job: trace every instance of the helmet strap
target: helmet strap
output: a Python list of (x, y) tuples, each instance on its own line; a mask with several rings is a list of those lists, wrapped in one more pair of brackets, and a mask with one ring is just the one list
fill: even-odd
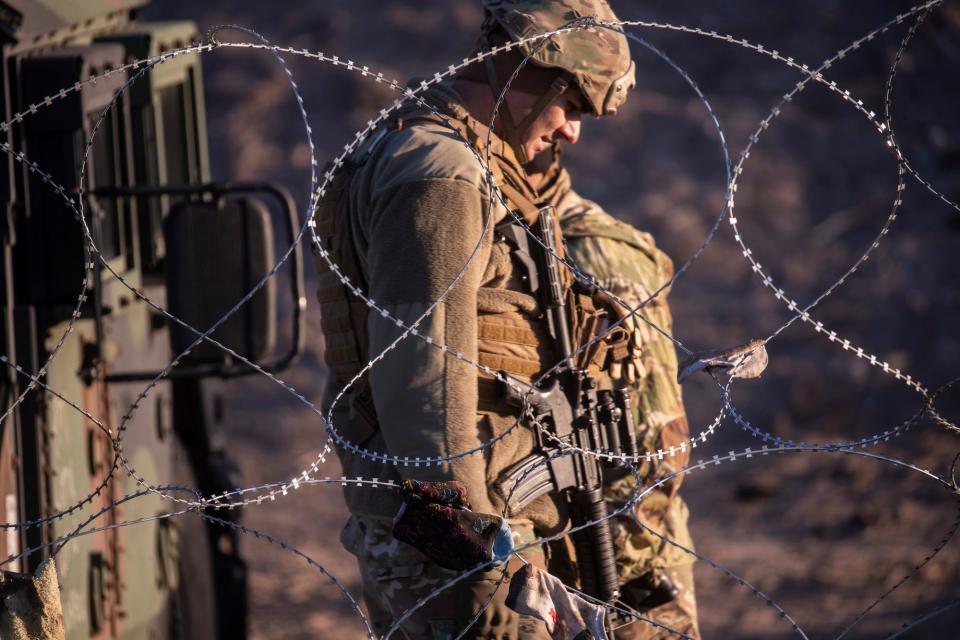
[[(557, 98), (565, 93), (570, 86), (572, 77), (569, 73), (564, 72), (555, 78), (547, 92), (542, 95), (530, 112), (518, 126), (518, 130), (523, 134), (527, 132), (536, 120), (553, 102)], [(521, 158), (521, 162), (525, 163), (531, 160), (531, 158)]]
[[(547, 91), (541, 96), (527, 116), (517, 125), (513, 118), (505, 95), (500, 111), (504, 132), (504, 138), (514, 151), (520, 164), (525, 164), (533, 159), (527, 157), (523, 144), (523, 137), (537, 119), (549, 106), (552, 102), (569, 88), (573, 79), (572, 75), (565, 71), (556, 77)], [(492, 56), (487, 56), (484, 61), (490, 87), (493, 94), (495, 105), (503, 88), (500, 84)], [(492, 49), (492, 44), (489, 38), (485, 38), (487, 47)]]

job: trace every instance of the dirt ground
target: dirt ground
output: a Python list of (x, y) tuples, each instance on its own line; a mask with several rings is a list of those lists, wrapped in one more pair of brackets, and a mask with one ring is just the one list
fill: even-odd
[[(871, 458), (836, 452), (762, 455), (692, 473), (684, 485), (698, 552), (739, 575), (781, 605), (811, 638), (837, 637), (847, 624), (927, 557), (956, 526), (958, 499), (921, 472)], [(743, 238), (781, 286), (801, 303), (812, 300), (851, 265), (878, 233), (896, 195), (897, 164), (871, 125), (834, 95), (816, 86), (786, 108), (751, 154), (736, 200)], [(636, 45), (640, 85), (616, 121), (585, 123), (584, 141), (566, 155), (578, 190), (654, 235), (679, 265), (700, 244), (720, 210), (725, 182), (718, 141), (702, 104), (669, 66)], [(901, 213), (872, 259), (814, 314), (830, 328), (934, 389), (959, 374), (960, 266), (955, 258), (960, 217), (908, 179)], [(397, 78), (430, 74), (469, 52), (480, 14), (475, 1), (334, 0), (285, 6), (248, 2), (166, 0), (149, 9), (151, 18), (191, 18), (203, 26), (232, 22), (257, 28), (274, 41), (355, 59)], [(920, 397), (798, 322), (769, 345), (771, 364), (763, 378), (734, 385), (734, 403), (757, 427), (799, 442), (852, 441), (895, 428), (921, 408)], [(309, 159), (284, 76), (262, 52), (218, 51), (205, 59), (211, 145), (216, 178), (279, 180), (304, 203)], [(684, 24), (736, 35), (813, 65), (910, 6), (910, 2), (863, 0), (792, 3), (647, 0), (639, 4), (613, 0), (621, 17)], [(936, 12), (907, 53), (894, 87), (894, 124), (910, 162), (950, 196), (960, 199), (960, 111), (956, 109), (960, 76), (960, 13), (955, 6)], [(768, 334), (791, 316), (751, 272), (727, 225), (671, 293), (678, 339), (695, 349), (727, 346)], [(288, 552), (246, 535), (243, 544), (251, 569), (251, 624), (254, 639), (359, 638), (363, 634), (350, 605), (322, 574)], [(634, 32), (663, 49), (699, 83), (720, 119), (734, 159), (763, 116), (801, 76), (738, 45), (652, 28)], [(290, 478), (312, 461), (325, 439), (320, 418), (260, 379), (230, 384), (231, 445), (249, 484)], [(314, 486), (245, 513), (245, 521), (312, 556), (358, 597), (356, 566), (336, 541), (346, 516), (338, 486)], [(292, 59), (324, 161), (392, 96), (385, 88), (341, 71)], [(916, 575), (886, 598), (845, 637), (877, 638), (960, 597), (960, 542), (952, 539)], [(704, 638), (773, 639), (797, 634), (776, 611), (703, 561), (696, 572)], [(900, 26), (839, 62), (827, 75), (882, 114), (884, 81), (905, 27)], [(898, 459), (944, 476), (960, 445), (958, 436), (925, 419), (901, 436), (862, 452)], [(324, 375), (319, 356), (319, 317), (310, 307), (311, 352), (283, 378), (318, 403)], [(716, 389), (706, 380), (692, 379), (684, 388), (693, 431), (707, 424), (719, 409)], [(693, 455), (704, 459), (760, 444), (730, 421)], [(914, 629), (910, 638), (960, 638), (960, 607)], [(960, 389), (953, 389), (937, 404), (944, 416), (960, 423)], [(339, 475), (333, 458), (324, 473)]]

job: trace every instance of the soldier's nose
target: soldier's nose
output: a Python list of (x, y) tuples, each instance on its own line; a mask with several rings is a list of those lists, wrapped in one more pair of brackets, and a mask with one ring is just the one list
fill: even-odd
[(559, 135), (570, 144), (576, 144), (580, 136), (580, 121), (567, 121), (558, 131)]

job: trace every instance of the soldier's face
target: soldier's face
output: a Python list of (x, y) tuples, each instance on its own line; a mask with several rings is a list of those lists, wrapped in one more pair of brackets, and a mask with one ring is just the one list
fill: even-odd
[[(527, 158), (531, 159), (550, 147), (554, 141), (561, 140), (574, 145), (579, 139), (583, 107), (582, 100), (578, 91), (571, 89), (554, 100), (534, 121), (524, 134), (522, 141)], [(510, 107), (517, 121), (522, 121), (533, 109), (539, 100), (539, 96), (518, 92), (512, 92), (510, 103)]]

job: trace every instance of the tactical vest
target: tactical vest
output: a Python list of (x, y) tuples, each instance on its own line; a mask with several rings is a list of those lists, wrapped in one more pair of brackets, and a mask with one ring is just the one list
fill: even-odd
[[(325, 341), (324, 361), (339, 384), (348, 383), (367, 363), (367, 319), (370, 308), (342, 282), (341, 276), (364, 291), (368, 290), (354, 248), (349, 219), (349, 188), (354, 175), (364, 165), (387, 134), (418, 122), (434, 122), (453, 129), (484, 158), (486, 154), (486, 127), (465, 113), (445, 118), (424, 108), (405, 110), (378, 131), (337, 170), (315, 214), (315, 232), (340, 273), (332, 271), (320, 255), (315, 258), (319, 279), (317, 294), (321, 312), (321, 326)], [(529, 382), (560, 359), (547, 330), (546, 320), (530, 287), (536, 267), (533, 257), (536, 243), (510, 215), (496, 226), (494, 251), (509, 252), (515, 278), (505, 287), (515, 299), (513, 305), (503, 305), (488, 299), (483, 288), (478, 293), (478, 363)], [(522, 169), (503, 142), (495, 139), (489, 165), (494, 181), (508, 204), (531, 228), (536, 225), (542, 198), (529, 184)], [(576, 285), (568, 269), (561, 269), (571, 322), (574, 349), (596, 335), (604, 313), (594, 303), (590, 294)], [(359, 380), (350, 399), (352, 413), (365, 422), (369, 428), (350, 439), (360, 444), (376, 430), (376, 415), (366, 379)], [(496, 380), (478, 370), (479, 410), (503, 410), (502, 392)], [(604, 367), (613, 353), (623, 350), (604, 340), (583, 353), (576, 364), (596, 372)], [(557, 223), (555, 245), (562, 256), (564, 243)]]

